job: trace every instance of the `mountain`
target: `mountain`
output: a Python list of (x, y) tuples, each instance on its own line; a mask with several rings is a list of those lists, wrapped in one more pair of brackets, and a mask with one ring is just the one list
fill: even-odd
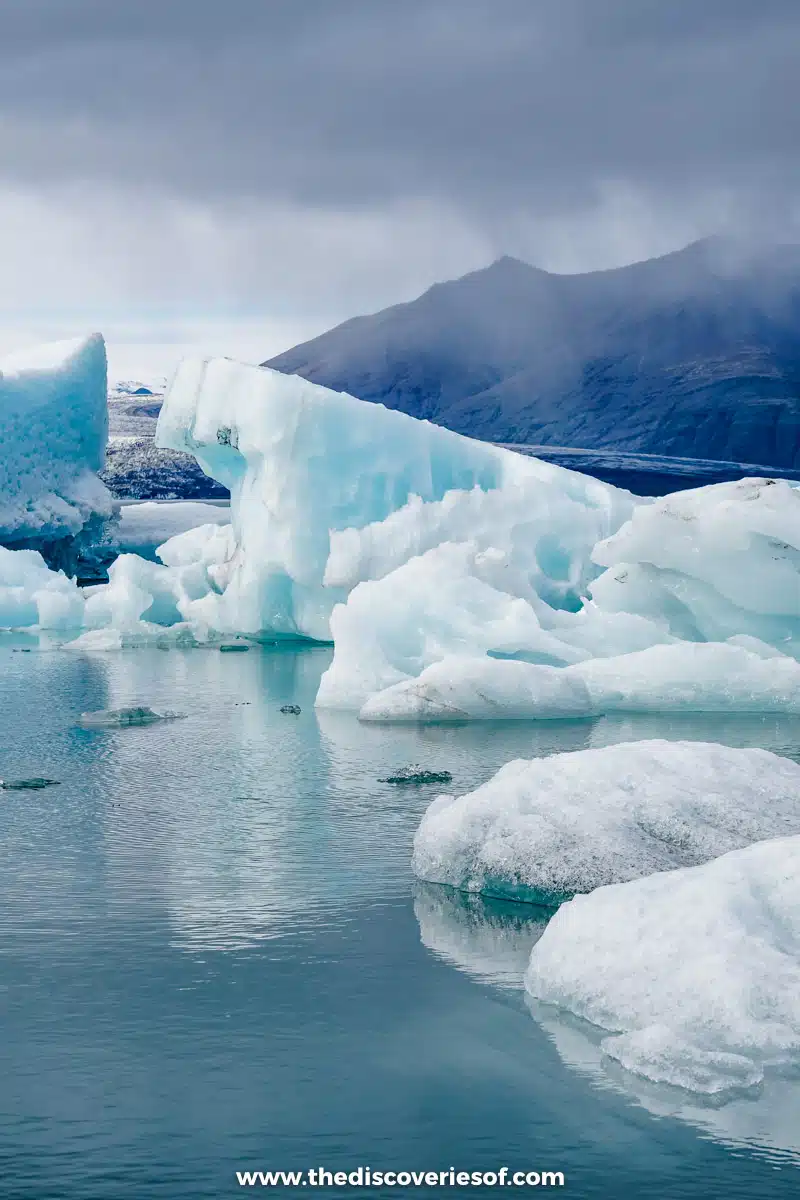
[(486, 440), (627, 451), (800, 468), (800, 245), (749, 248), (712, 237), (665, 256), (617, 269), (559, 276), (507, 257), (456, 280), (435, 285), (414, 301), (353, 319), (268, 361), (266, 365)]

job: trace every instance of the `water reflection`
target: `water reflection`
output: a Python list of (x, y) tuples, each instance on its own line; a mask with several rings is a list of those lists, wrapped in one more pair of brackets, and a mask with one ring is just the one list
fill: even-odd
[(673, 1119), (694, 1127), (700, 1134), (730, 1148), (755, 1152), (777, 1164), (800, 1165), (800, 1078), (769, 1078), (761, 1089), (718, 1104), (677, 1089), (655, 1084), (622, 1069), (603, 1054), (598, 1043), (604, 1034), (588, 1024), (532, 999), (523, 992), (523, 976), (534, 944), (543, 933), (551, 913), (533, 906), (491, 900), (475, 895), (466, 895), (440, 885), (416, 884), (414, 905), (422, 943), (437, 957), (483, 983), (517, 991), (524, 1000), (534, 1020), (550, 1038), (565, 1066), (586, 1077), (600, 1090), (611, 1091), (636, 1103), (655, 1117)]
[(702, 1099), (682, 1090), (652, 1083), (619, 1067), (602, 1053), (599, 1042), (603, 1034), (586, 1024), (526, 997), (531, 1014), (551, 1039), (565, 1065), (592, 1079), (597, 1086), (630, 1097), (654, 1116), (671, 1118), (693, 1126), (702, 1134), (730, 1148), (756, 1152), (777, 1164), (789, 1163), (800, 1166), (800, 1078), (768, 1077), (763, 1086), (723, 1103)]
[(464, 894), (446, 886), (416, 882), (414, 889), (414, 911), (419, 924), (421, 942), (439, 958), (481, 981), (520, 990), (533, 946), (543, 932), (552, 913), (546, 909), (487, 898), (477, 894)]

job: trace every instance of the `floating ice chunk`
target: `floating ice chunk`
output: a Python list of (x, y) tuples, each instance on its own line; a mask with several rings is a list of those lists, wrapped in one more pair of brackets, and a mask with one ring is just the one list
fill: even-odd
[[(316, 702), (319, 707), (360, 710), (370, 696), (394, 684), (412, 680), (433, 663), (454, 655), (478, 656), (489, 651), (510, 656), (519, 655), (548, 663), (575, 662), (586, 655), (542, 627), (535, 605), (527, 599), (499, 589), (484, 578), (487, 555), (472, 544), (445, 544), (413, 559), (382, 579), (359, 584), (330, 617), (335, 648), (332, 664), (322, 678)], [(489, 557), (488, 569), (490, 576), (497, 564)]]
[(600, 713), (619, 711), (644, 712), (776, 712), (800, 715), (800, 663), (752, 639), (741, 639), (737, 644), (687, 643), (654, 646), (649, 649), (622, 656), (585, 661), (561, 673), (585, 685), (594, 710)]
[(118, 709), (100, 710), (81, 714), (79, 723), (85, 728), (107, 728), (149, 725), (161, 721), (177, 719), (185, 715), (168, 711), (159, 713), (146, 706), (130, 706)]
[(93, 532), (101, 538), (103, 523), (112, 516), (115, 507), (109, 491), (97, 476), (103, 465), (107, 433), (106, 356), (103, 339), (98, 333), (86, 339), (54, 343), (0, 359), (0, 443), (4, 449), (0, 462), (0, 543), (12, 547), (45, 549), (53, 543), (67, 542), (93, 526)]
[(533, 950), (525, 985), (535, 999), (560, 1006), (608, 1032), (602, 1048), (627, 1069), (650, 1079), (711, 1095), (756, 1085), (768, 1070), (800, 1063), (800, 835), (760, 842), (692, 868), (663, 873), (595, 891), (562, 906)]
[(679, 866), (696, 864), (754, 841), (800, 830), (800, 765), (762, 750), (730, 748), (712, 744), (653, 740), (510, 762), (482, 787), (461, 797), (443, 796), (431, 803), (415, 835), (412, 866), (418, 878), (499, 897), (555, 904), (576, 893)]
[(421, 767), (417, 764), (409, 767), (396, 768), (391, 774), (378, 781), (403, 786), (421, 786), (434, 784), (439, 785), (452, 782), (452, 776), (450, 772), (445, 770), (435, 771)]
[(0, 780), (0, 789), (5, 790), (40, 790), (52, 786), (57, 786), (60, 781), (44, 777), (32, 777), (32, 778), (13, 780)]
[(372, 696), (361, 708), (359, 718), (365, 721), (395, 721), (438, 722), (481, 719), (544, 719), (585, 717), (593, 712), (589, 691), (582, 679), (564, 670), (517, 661), (485, 657), (447, 657), (428, 667), (415, 679), (396, 684)]
[(384, 575), (419, 553), (470, 536), (477, 550), (499, 554), (494, 573), (505, 575), (509, 594), (532, 601), (541, 593), (555, 604), (578, 606), (578, 593), (597, 571), (590, 559), (592, 547), (619, 527), (637, 503), (630, 494), (578, 474), (457, 435), (448, 430), (275, 371), (216, 359), (182, 362), (167, 393), (159, 417), (157, 441), (161, 447), (192, 453), (205, 471), (229, 488), (236, 550), (223, 588), (202, 600), (203, 621), (218, 631), (331, 638), (330, 613), (356, 583)]
[(725, 641), (729, 636), (748, 635), (800, 656), (800, 487), (783, 480), (747, 479), (677, 493), (634, 510), (628, 523), (594, 549), (593, 561), (610, 569), (591, 584), (591, 595), (602, 610), (641, 614), (662, 623), (674, 636), (693, 641)]
[(84, 608), (83, 597), (73, 581), (62, 573), (49, 570), (41, 555), (33, 550), (9, 550), (0, 546), (0, 628), (39, 627), (56, 630), (78, 628), (82, 625)]

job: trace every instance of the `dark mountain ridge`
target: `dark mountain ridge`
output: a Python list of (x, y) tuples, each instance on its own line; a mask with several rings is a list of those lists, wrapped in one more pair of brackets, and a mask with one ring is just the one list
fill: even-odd
[(267, 365), (487, 440), (629, 451), (763, 464), (787, 468), (800, 467), (800, 246), (755, 248), (712, 237), (665, 256), (620, 268), (575, 275), (556, 275), (508, 257), (454, 281), (436, 284), (414, 301), (351, 320), (269, 361)]

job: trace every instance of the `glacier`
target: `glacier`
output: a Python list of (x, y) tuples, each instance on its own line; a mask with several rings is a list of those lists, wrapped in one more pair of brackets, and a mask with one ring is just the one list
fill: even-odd
[(800, 835), (765, 840), (723, 855), (703, 864), (601, 888), (561, 906), (532, 951), (524, 985), (535, 1002), (553, 1005), (596, 1026), (603, 1036), (599, 1046), (608, 1058), (647, 1080), (721, 1098), (759, 1086), (767, 1075), (796, 1070), (800, 1057)]
[(85, 338), (35, 347), (0, 359), (0, 544), (8, 548), (40, 550), (51, 566), (73, 566), (80, 553), (88, 553), (106, 537), (106, 524), (115, 514), (115, 505), (110, 493), (97, 476), (103, 466), (108, 427), (106, 350), (102, 335), (95, 334)]
[(463, 796), (444, 795), (431, 802), (414, 837), (412, 868), (419, 879), (500, 898), (556, 905), (574, 894), (681, 866), (692, 866), (758, 840), (800, 832), (800, 764), (760, 749), (736, 749), (709, 743), (651, 740), (557, 754), (543, 758), (511, 761), (482, 786)]

